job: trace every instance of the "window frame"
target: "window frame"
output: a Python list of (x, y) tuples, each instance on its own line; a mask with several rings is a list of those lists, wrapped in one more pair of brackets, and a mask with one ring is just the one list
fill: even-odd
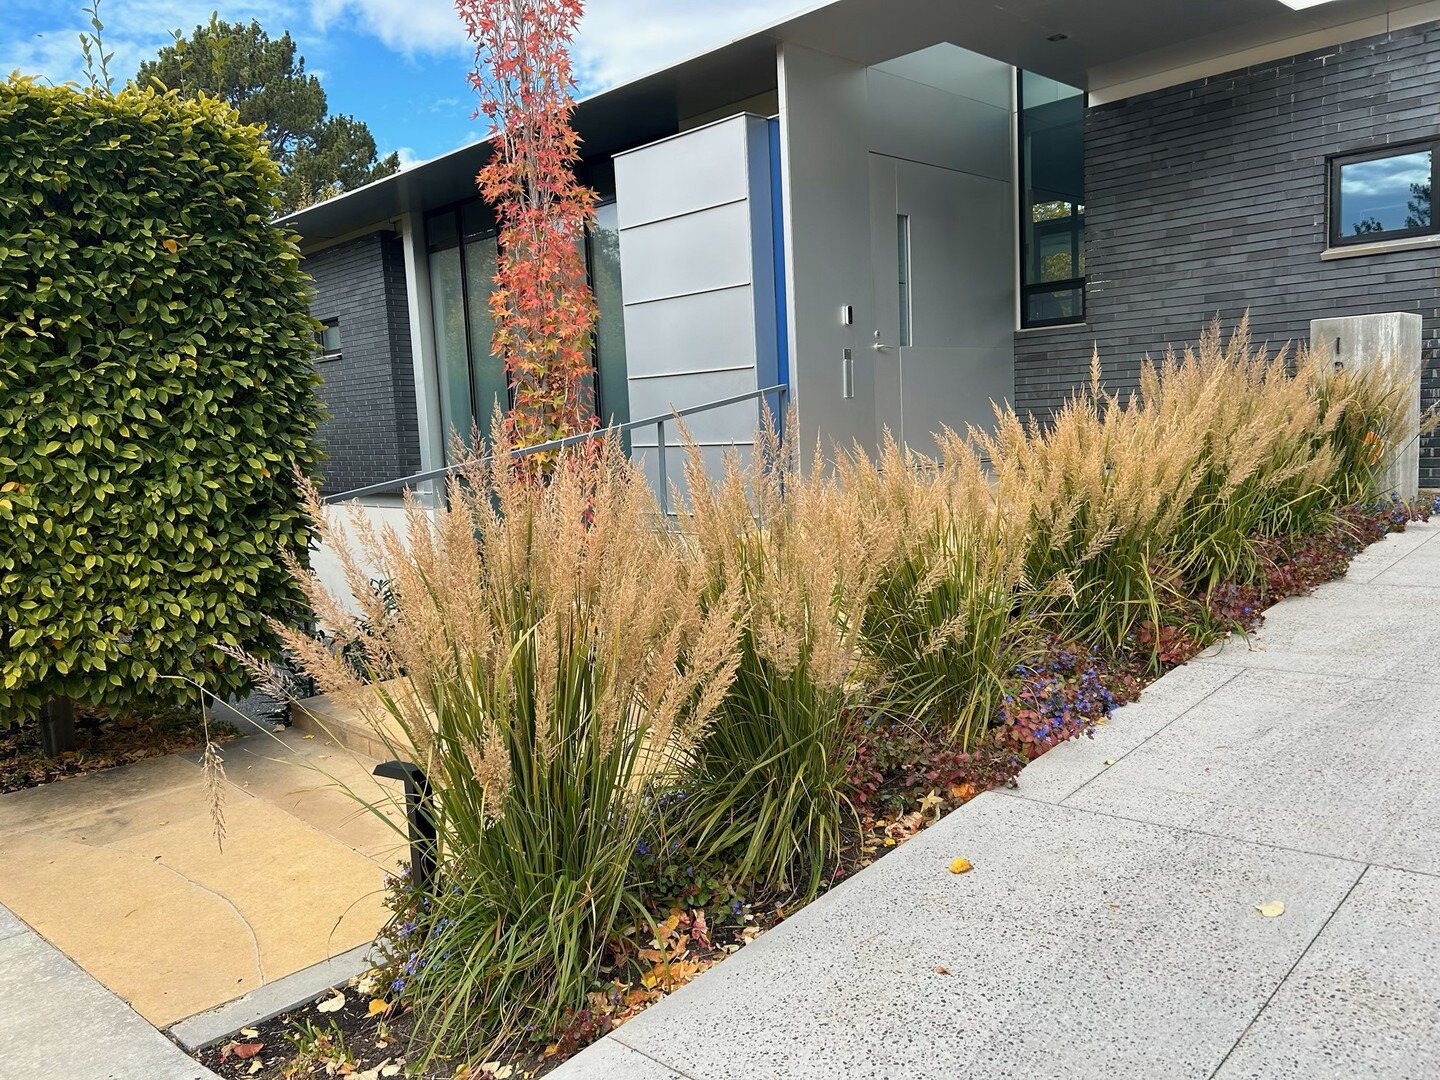
[[(1029, 219), (1034, 209), (1028, 204), (1025, 171), (1026, 159), (1024, 117), (1024, 68), (1017, 66), (1014, 70), (1014, 154), (1016, 241), (1016, 303), (1017, 331), (1024, 331), (1089, 325), (1088, 290), (1088, 272), (1078, 277), (1045, 282), (1026, 282), (1027, 229), (1035, 223)], [(1080, 308), (1078, 316), (1067, 316), (1050, 319), (1031, 319), (1028, 315), (1031, 295), (1074, 291), (1078, 289)], [(1084, 212), (1080, 216), (1079, 245), (1072, 245), (1072, 265), (1078, 265), (1083, 255), (1085, 237)], [(1088, 112), (1088, 94), (1084, 94), (1083, 115)]]
[[(1327, 180), (1327, 242), (1331, 248), (1350, 247), (1440, 234), (1440, 183), (1440, 137), (1349, 151), (1330, 155), (1326, 158)], [(1429, 150), (1431, 157), (1431, 174), (1430, 225), (1422, 227), (1347, 235), (1341, 234), (1342, 189), (1342, 171), (1345, 166), (1413, 154)]]
[[(463, 323), (466, 342), (466, 353), (472, 397), (472, 415), (474, 411), (475, 360), (471, 344), (474, 336), (469, 301), (469, 272), (466, 248), (471, 243), (499, 237), (499, 227), (493, 224), (477, 231), (466, 232), (466, 207), (484, 203), (480, 198), (472, 197), (427, 210), (424, 215), (426, 259), (439, 252), (456, 248), (460, 249), (460, 285), (463, 302)], [(604, 416), (601, 384), (598, 334), (593, 334), (591, 345), (591, 366), (593, 385), (593, 403), (596, 416)], [(455, 223), (455, 239), (432, 243), (430, 221), (451, 215)], [(591, 228), (587, 225), (582, 245), (582, 253), (585, 263), (587, 281), (594, 289), (594, 239)], [(513, 408), (514, 388), (507, 374), (507, 408)], [(613, 196), (601, 198), (597, 205), (613, 205), (617, 200)]]
[[(314, 340), (315, 347), (313, 355), (314, 362), (321, 363), (339, 361), (343, 356), (343, 337), (339, 346), (333, 350), (327, 350), (324, 345), (324, 330), (315, 333)], [(337, 316), (317, 320), (326, 329), (335, 329), (338, 335), (341, 328), (341, 319)]]

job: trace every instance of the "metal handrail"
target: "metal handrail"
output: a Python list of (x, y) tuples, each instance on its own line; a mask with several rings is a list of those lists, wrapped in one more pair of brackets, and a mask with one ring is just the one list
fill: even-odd
[[(668, 513), (668, 474), (666, 468), (665, 423), (728, 406), (755, 400), (763, 401), (769, 395), (776, 395), (776, 415), (781, 413), (780, 405), (789, 389), (788, 384), (776, 384), (762, 389), (662, 414), (509, 451), (507, 456), (516, 460), (541, 453), (612, 435), (623, 435), (640, 428), (655, 427), (657, 431), (657, 475), (662, 513)], [(396, 490), (446, 478), (465, 468), (477, 463), (465, 462), (423, 472), (326, 496), (322, 501), (327, 505)], [(486, 464), (496, 460), (494, 455), (480, 460), (479, 464)]]

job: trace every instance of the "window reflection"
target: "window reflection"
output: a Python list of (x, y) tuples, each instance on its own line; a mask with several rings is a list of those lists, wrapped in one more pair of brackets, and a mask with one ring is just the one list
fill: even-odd
[(1084, 232), (1083, 139), (1085, 96), (1083, 91), (1025, 70), (1018, 76), (1019, 164), (1021, 195), (1021, 251), (1022, 327), (1038, 326), (1084, 320)]
[(465, 323), (465, 309), (460, 250), (455, 247), (430, 254), (430, 279), (437, 367), (439, 376), (441, 415), (446, 437), (446, 456), (450, 458), (452, 439), (457, 437), (468, 445), (473, 421)]
[[(510, 393), (502, 359), (492, 353), (494, 326), (490, 305), (498, 259), (498, 245), (492, 212), (480, 201), (430, 214), (426, 222), (442, 422), (447, 434), (447, 460), (451, 455), (451, 435), (470, 445), (473, 426), (487, 438), (496, 408), (508, 410)], [(599, 311), (594, 347), (598, 376), (595, 398), (598, 413), (606, 423), (625, 423), (629, 418), (618, 222), (614, 202), (598, 206), (595, 223), (586, 240), (587, 264)]]
[(1339, 227), (1341, 235), (1373, 237), (1382, 234), (1428, 229), (1432, 223), (1432, 150), (1427, 150), (1341, 164), (1339, 168)]

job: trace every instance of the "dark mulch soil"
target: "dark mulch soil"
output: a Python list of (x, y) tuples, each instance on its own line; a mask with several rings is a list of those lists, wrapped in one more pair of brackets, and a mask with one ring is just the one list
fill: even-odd
[[(335, 992), (345, 999), (339, 1009), (329, 1009), (335, 994), (243, 1031), (233, 1038), (195, 1054), (198, 1060), (222, 1078), (302, 1078), (338, 1076), (376, 1080), (392, 1076), (413, 1080), (452, 1080), (456, 1075), (456, 1064), (448, 1063), (420, 1072), (406, 1068), (412, 1027), (410, 1013), (391, 1009), (371, 1013), (372, 996), (354, 981)], [(481, 1080), (478, 1071), (471, 1080)]]
[[(1267, 606), (1343, 575), (1356, 552), (1414, 520), (1429, 520), (1428, 508), (1383, 507), (1345, 513), (1343, 523), (1325, 535), (1262, 543), (1263, 581), (1244, 586), (1227, 585), (1183, 604), (1186, 626), (1141, 626), (1129, 656), (1104, 658), (1057, 643), (1025, 681), (1036, 702), (1021, 697), (1005, 708), (1004, 723), (991, 742), (968, 754), (958, 753), (880, 715), (856, 715), (856, 758), (847, 776), (846, 793), (853, 810), (840, 859), (821, 888), (823, 892), (893, 850), (933, 821), (987, 789), (1012, 785), (1021, 767), (1059, 742), (1086, 734), (1116, 706), (1137, 698), (1145, 685), (1195, 656), (1211, 639), (1258, 629)], [(723, 888), (702, 877), (693, 881), (665, 911), (654, 911), (661, 938), (647, 942), (648, 931), (623, 942), (607, 977), (615, 976), (614, 990), (591, 995), (592, 1007), (581, 1010), (543, 1051), (499, 1062), (443, 1063), (417, 1074), (404, 1071), (413, 1029), (410, 1014), (371, 997), (388, 975), (342, 987), (343, 1007), (322, 1013), (317, 1004), (303, 1006), (196, 1056), (223, 1078), (348, 1076), (360, 1080), (404, 1075), (429, 1080), (514, 1080), (543, 1076), (579, 1050), (788, 917), (790, 910), (765, 900), (723, 902)], [(620, 975), (654, 964), (638, 982)]]
[[(33, 722), (19, 728), (0, 731), (0, 794), (11, 792), (154, 757), (196, 749), (205, 745), (204, 727), (199, 714), (191, 710), (164, 708), (141, 715), (110, 715), (78, 705), (75, 718), (77, 748), (52, 759), (43, 754), (39, 726)], [(212, 720), (210, 726), (211, 736), (217, 743), (236, 737), (238, 733), (232, 726)]]

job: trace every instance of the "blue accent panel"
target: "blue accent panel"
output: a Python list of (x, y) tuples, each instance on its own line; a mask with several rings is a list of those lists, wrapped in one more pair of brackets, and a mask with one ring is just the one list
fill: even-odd
[(772, 244), (773, 249), (777, 338), (777, 383), (788, 385), (790, 380), (788, 342), (788, 303), (787, 296), (784, 233), (784, 207), (781, 162), (781, 141), (780, 122), (778, 118), (770, 118), (768, 122), (770, 146)]

